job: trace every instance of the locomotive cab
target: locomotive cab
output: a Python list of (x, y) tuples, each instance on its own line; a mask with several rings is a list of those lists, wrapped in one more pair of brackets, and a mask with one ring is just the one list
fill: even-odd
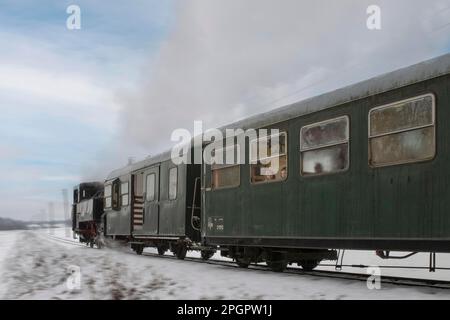
[(88, 183), (82, 183), (74, 187), (73, 195), (72, 218), (72, 229), (75, 234), (79, 236), (79, 241), (85, 243), (93, 247), (94, 243), (100, 246), (98, 241), (103, 229), (102, 217), (103, 213), (103, 184), (100, 182), (90, 182)]

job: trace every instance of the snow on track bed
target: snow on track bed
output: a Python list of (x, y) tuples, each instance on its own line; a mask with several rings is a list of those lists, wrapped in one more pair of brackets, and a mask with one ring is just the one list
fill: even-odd
[(81, 243), (78, 241), (74, 241), (63, 238), (50, 235), (46, 235), (50, 240), (55, 241), (61, 243), (73, 245), (73, 246), (86, 247), (86, 245)]
[[(321, 270), (307, 271), (303, 271), (301, 268), (289, 267), (283, 272), (285, 273), (296, 274), (302, 276), (307, 276), (324, 277), (366, 282), (369, 275), (363, 274), (338, 271), (325, 271)], [(444, 281), (424, 279), (401, 277), (383, 276), (380, 282), (387, 284), (433, 288), (450, 290), (450, 281)], [(184, 260), (195, 262), (217, 265), (222, 265), (230, 267), (239, 268), (235, 262), (212, 259), (205, 261), (199, 258), (187, 258)], [(251, 264), (248, 269), (272, 272), (267, 266), (259, 264)], [(166, 256), (168, 255), (162, 256), (155, 254), (143, 253), (143, 255), (162, 258), (171, 258), (176, 259), (176, 257)]]
[[(415, 277), (409, 278), (406, 276), (401, 277), (384, 275), (382, 278), (383, 283), (388, 284), (436, 288), (441, 289), (450, 289), (450, 281), (434, 279), (421, 278)], [(367, 281), (368, 275), (360, 272), (348, 272), (324, 270), (316, 270), (308, 272), (303, 271), (301, 268), (292, 267), (288, 267), (285, 273), (314, 276), (335, 278), (358, 281)], [(212, 258), (206, 262), (197, 256), (199, 255), (195, 253), (185, 259), (188, 261), (227, 266), (237, 268), (239, 267), (230, 259), (225, 258), (217, 259), (218, 255), (215, 255), (216, 259)], [(84, 247), (84, 245), (73, 239), (69, 239), (61, 236), (56, 236), (48, 234), (48, 237), (53, 240)], [(263, 271), (271, 271), (264, 265), (256, 265), (252, 264), (249, 269), (257, 269)], [(163, 257), (156, 254), (144, 253), (144, 255), (162, 258), (172, 258), (176, 259), (176, 257), (164, 255)]]
[[(450, 291), (432, 288), (407, 287), (383, 284), (381, 290), (368, 290), (365, 282), (343, 279), (327, 278), (304, 274), (300, 275), (289, 272), (280, 274), (258, 269), (244, 270), (227, 266), (220, 262), (202, 263), (172, 259), (166, 259), (138, 256), (128, 250), (107, 249), (99, 250), (79, 246), (74, 240), (69, 242), (60, 241), (46, 237), (45, 233), (28, 231), (19, 234), (14, 252), (5, 262), (6, 299), (450, 299)], [(80, 266), (82, 271), (81, 289), (72, 291), (66, 287), (69, 265)]]

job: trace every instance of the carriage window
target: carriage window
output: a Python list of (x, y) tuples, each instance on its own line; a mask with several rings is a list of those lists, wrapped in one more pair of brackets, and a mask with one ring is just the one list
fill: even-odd
[[(212, 189), (216, 190), (218, 189), (236, 187), (240, 186), (240, 148), (236, 145), (221, 149), (217, 149), (215, 153), (221, 152), (223, 157), (222, 164), (213, 164), (211, 167), (212, 185)], [(227, 156), (231, 159), (231, 154), (233, 157), (233, 161), (228, 161), (230, 163), (227, 163)]]
[(376, 167), (388, 166), (405, 163), (418, 162), (430, 160), (435, 156), (436, 149), (435, 132), (435, 107), (434, 96), (431, 94), (372, 109), (369, 114), (369, 161), (371, 166)]
[(113, 182), (112, 187), (112, 208), (115, 210), (120, 210), (120, 181), (121, 180), (117, 179)]
[(110, 208), (112, 205), (112, 185), (106, 185), (104, 190), (105, 208)]
[[(281, 132), (280, 134), (276, 135), (262, 137), (250, 142), (251, 181), (251, 183), (255, 184), (268, 182), (283, 181), (287, 179), (288, 170), (287, 163), (287, 132)], [(275, 142), (277, 137), (278, 139), (278, 143)]]
[(300, 137), (301, 167), (301, 174), (305, 176), (310, 176), (336, 173), (344, 171), (349, 168), (349, 118), (346, 116), (306, 126), (301, 129)]
[(173, 200), (177, 198), (177, 188), (178, 180), (177, 171), (177, 167), (176, 167), (169, 169), (169, 200)]
[(121, 184), (121, 205), (124, 206), (128, 205), (129, 203), (129, 183), (127, 182), (125, 182)]
[(149, 201), (154, 201), (155, 199), (155, 186), (156, 176), (153, 172), (152, 174), (147, 175), (146, 182), (146, 200)]

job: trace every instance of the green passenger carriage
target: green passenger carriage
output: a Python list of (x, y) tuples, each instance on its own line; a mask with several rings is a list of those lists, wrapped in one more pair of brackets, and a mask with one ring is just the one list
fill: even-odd
[(224, 254), (234, 258), (244, 267), (253, 261), (265, 260), (276, 269), (283, 269), (287, 263), (297, 263), (311, 269), (321, 260), (333, 258), (334, 252), (327, 249), (347, 249), (405, 251), (450, 252), (450, 125), (450, 54), (435, 59), (403, 69), (233, 124), (226, 128), (256, 129), (263, 128), (280, 130), (280, 147), (273, 156), (278, 157), (280, 170), (273, 175), (262, 177), (259, 172), (266, 166), (260, 163), (249, 163), (252, 158), (253, 142), (246, 139), (246, 164), (225, 167), (205, 165), (203, 178), (202, 239), (206, 244), (221, 246)]
[(106, 227), (105, 234), (116, 239), (124, 239), (130, 242), (133, 249), (140, 255), (145, 247), (157, 247), (160, 255), (169, 249), (176, 254), (178, 258), (183, 259), (194, 241), (200, 241), (200, 165), (174, 164), (171, 160), (170, 151), (112, 172), (105, 181), (105, 205)]

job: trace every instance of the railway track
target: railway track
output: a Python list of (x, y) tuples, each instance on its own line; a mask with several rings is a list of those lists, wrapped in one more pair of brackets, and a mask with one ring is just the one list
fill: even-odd
[[(386, 284), (400, 286), (419, 287), (450, 290), (450, 281), (427, 279), (389, 276), (381, 276), (380, 280), (382, 284)], [(327, 271), (323, 270), (305, 271), (299, 268), (289, 267), (283, 273), (317, 277), (367, 282), (369, 275), (363, 274), (339, 271)], [(214, 259), (204, 260), (200, 258), (190, 257), (186, 257), (184, 261), (222, 266), (232, 268), (242, 269), (233, 261), (220, 260)], [(60, 237), (49, 235), (45, 235), (52, 240), (85, 248), (89, 248), (83, 244)], [(247, 270), (255, 270), (274, 273), (266, 266), (261, 264), (251, 264)], [(144, 252), (143, 255), (149, 257), (155, 257), (163, 259), (179, 260), (174, 256), (168, 255), (160, 255), (156, 253), (150, 253)], [(134, 254), (133, 252), (129, 252), (129, 254)]]
[(78, 242), (69, 240), (68, 239), (55, 236), (47, 234), (44, 235), (51, 240), (58, 242), (61, 242), (66, 244), (70, 244), (76, 246), (83, 247), (87, 247), (87, 246)]
[[(381, 284), (386, 284), (402, 286), (421, 287), (444, 289), (450, 289), (450, 281), (412, 278), (388, 276), (381, 276)], [(305, 271), (299, 268), (288, 267), (283, 273), (301, 275), (348, 280), (360, 281), (367, 282), (369, 275), (339, 271), (327, 271), (323, 270)], [(212, 259), (205, 261), (200, 258), (195, 258), (190, 257), (184, 259), (193, 262), (225, 266), (240, 269), (235, 262), (231, 261), (218, 260)], [(251, 264), (248, 269), (274, 273), (267, 266), (259, 264)], [(157, 254), (148, 253), (144, 253), (142, 255), (162, 258), (177, 259), (176, 257), (167, 255), (161, 256)]]

